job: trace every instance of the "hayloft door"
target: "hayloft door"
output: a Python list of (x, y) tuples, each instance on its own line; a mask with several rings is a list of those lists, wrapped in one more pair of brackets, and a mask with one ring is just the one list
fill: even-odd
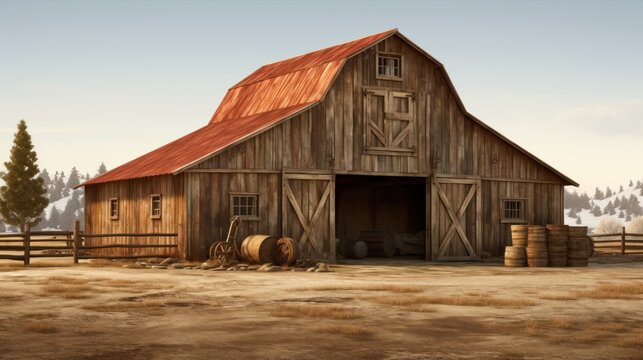
[(334, 199), (335, 185), (332, 175), (314, 174), (284, 173), (282, 177), (282, 236), (290, 237), (299, 242), (300, 258), (309, 259), (324, 259), (330, 261), (335, 261), (335, 216)]
[(445, 178), (435, 177), (432, 182), (431, 241), (431, 253), (432, 260), (475, 260), (480, 259), (482, 248), (481, 229), (481, 181), (476, 179), (467, 179)]

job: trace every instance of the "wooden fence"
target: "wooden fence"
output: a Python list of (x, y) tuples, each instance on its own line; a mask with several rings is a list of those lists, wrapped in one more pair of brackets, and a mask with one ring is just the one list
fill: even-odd
[(152, 237), (172, 237), (178, 239), (178, 233), (120, 233), (98, 234), (85, 234), (80, 229), (80, 224), (77, 220), (73, 226), (73, 231), (31, 231), (28, 227), (24, 233), (8, 233), (0, 234), (0, 252), (18, 252), (18, 254), (8, 254), (0, 253), (0, 259), (11, 260), (20, 260), (29, 266), (31, 258), (60, 257), (73, 257), (74, 264), (83, 259), (129, 259), (164, 256), (154, 253), (145, 253), (133, 255), (106, 255), (92, 254), (91, 250), (110, 249), (157, 249), (178, 248), (178, 244), (140, 244), (127, 242), (101, 245), (86, 245), (84, 240), (90, 238), (129, 238)]
[(643, 234), (631, 233), (627, 233), (624, 226), (620, 233), (590, 235), (594, 243), (595, 251), (595, 255), (610, 254), (618, 254), (622, 255), (637, 254), (643, 254)]

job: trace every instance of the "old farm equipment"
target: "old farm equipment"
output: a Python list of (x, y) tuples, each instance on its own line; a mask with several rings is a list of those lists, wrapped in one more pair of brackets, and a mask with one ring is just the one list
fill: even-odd
[(209, 254), (211, 259), (216, 259), (220, 261), (225, 264), (229, 263), (239, 258), (240, 256), (239, 252), (236, 247), (235, 242), (237, 231), (241, 223), (241, 219), (239, 216), (235, 216), (232, 220), (230, 224), (228, 233), (225, 241), (220, 241), (214, 242), (210, 248)]

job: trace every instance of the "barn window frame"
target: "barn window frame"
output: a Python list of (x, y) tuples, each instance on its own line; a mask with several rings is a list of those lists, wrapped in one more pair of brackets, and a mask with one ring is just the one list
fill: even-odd
[(162, 209), (162, 195), (160, 194), (151, 194), (150, 197), (150, 218), (153, 219), (161, 219)]
[(109, 199), (109, 209), (110, 219), (113, 220), (118, 220), (119, 218), (119, 198), (117, 197), (113, 197)]
[(523, 198), (502, 198), (500, 206), (501, 216), (501, 223), (518, 224), (527, 224), (526, 215), (526, 207), (527, 199)]
[(399, 53), (387, 52), (377, 52), (376, 56), (375, 65), (375, 73), (376, 79), (384, 80), (401, 81), (403, 80), (404, 63), (404, 59), (403, 55)]
[(229, 192), (230, 218), (231, 219), (238, 215), (242, 220), (249, 221), (256, 221), (260, 220), (259, 207), (260, 197), (260, 193), (244, 192)]

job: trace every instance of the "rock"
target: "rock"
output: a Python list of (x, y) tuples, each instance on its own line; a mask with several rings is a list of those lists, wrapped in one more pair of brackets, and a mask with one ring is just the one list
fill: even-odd
[(317, 270), (316, 268), (315, 272), (330, 272), (330, 269), (328, 265), (324, 263), (319, 263), (317, 266)]
[(177, 263), (175, 263), (170, 266), (170, 267), (174, 269), (184, 269), (185, 267), (184, 265)]
[(159, 265), (163, 266), (167, 266), (175, 263), (179, 260), (174, 258), (168, 257), (159, 264)]
[(311, 267), (307, 269), (306, 272), (313, 272), (317, 269), (315, 267)]
[(236, 266), (233, 266), (229, 268), (228, 267), (227, 271), (235, 271), (237, 270)]
[(134, 264), (138, 267), (145, 267), (149, 265), (147, 262), (144, 262), (138, 261)]
[(248, 272), (249, 271), (257, 270), (261, 267), (258, 265), (251, 265), (247, 267)]
[(222, 265), (221, 261), (217, 259), (213, 259), (215, 260), (208, 260), (201, 265), (201, 268), (205, 270), (209, 270), (215, 268), (216, 268)]
[(246, 268), (250, 266), (249, 264), (241, 263), (237, 264), (237, 267), (242, 267)]
[(208, 270), (210, 271), (226, 271), (227, 269), (222, 266), (219, 267), (210, 269)]
[(158, 265), (154, 265), (150, 267), (153, 269), (167, 269), (167, 266)]
[(273, 264), (271, 263), (267, 263), (262, 265), (256, 270), (259, 271), (264, 271), (269, 268), (273, 266)]
[(282, 270), (283, 269), (279, 266), (272, 266), (267, 268), (263, 271), (268, 272), (281, 272)]

